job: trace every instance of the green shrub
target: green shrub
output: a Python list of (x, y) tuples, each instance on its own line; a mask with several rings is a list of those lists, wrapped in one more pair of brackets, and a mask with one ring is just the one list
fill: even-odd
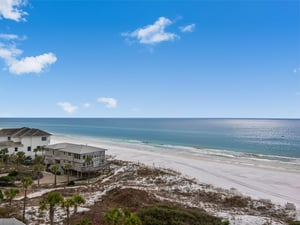
[(0, 181), (5, 182), (12, 182), (16, 179), (14, 177), (10, 176), (2, 176), (1, 178), (0, 176)]
[(0, 186), (14, 186), (15, 177), (9, 176), (2, 176), (4, 177), (0, 177)]
[(294, 222), (290, 222), (289, 225), (300, 225), (300, 221), (292, 221)]
[(75, 185), (75, 181), (71, 181), (66, 185), (70, 186), (74, 186)]
[(153, 206), (142, 209), (137, 212), (137, 216), (141, 219), (143, 225), (222, 225), (221, 219), (210, 215), (203, 211), (196, 209), (189, 209), (177, 207), (161, 206)]
[(8, 174), (8, 176), (14, 176), (14, 177), (18, 175), (19, 174), (17, 170), (13, 169), (14, 170), (10, 170)]

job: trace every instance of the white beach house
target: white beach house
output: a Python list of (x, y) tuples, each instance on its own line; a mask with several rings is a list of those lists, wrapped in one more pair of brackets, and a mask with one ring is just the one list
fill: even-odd
[(14, 154), (20, 151), (26, 152), (24, 153), (26, 154), (24, 155), (33, 157), (37, 154), (36, 153), (32, 151), (39, 146), (41, 147), (49, 144), (50, 142), (50, 138), (51, 134), (42, 130), (38, 129), (31, 128), (25, 127), (21, 127), (23, 128), (11, 128), (1, 129), (0, 132), (0, 149), (7, 148), (9, 152), (7, 153), (12, 154)]
[(57, 165), (60, 167), (60, 171), (64, 173), (64, 166), (67, 164), (71, 164), (71, 171), (76, 173), (77, 175), (81, 175), (92, 172), (92, 173), (100, 171), (106, 166), (105, 153), (106, 149), (85, 145), (80, 145), (68, 143), (60, 143), (56, 144), (50, 145), (44, 147), (44, 151), (45, 161), (46, 166), (49, 167), (52, 165)]

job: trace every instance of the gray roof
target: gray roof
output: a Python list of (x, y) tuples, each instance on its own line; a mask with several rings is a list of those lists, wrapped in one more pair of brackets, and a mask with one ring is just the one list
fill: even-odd
[(26, 224), (14, 218), (1, 218), (0, 221), (0, 225), (24, 225)]
[(74, 153), (79, 154), (85, 154), (97, 152), (102, 151), (106, 151), (106, 149), (96, 147), (85, 145), (80, 145), (68, 143), (57, 143), (59, 144), (48, 145), (44, 147), (47, 149), (51, 149), (58, 150), (66, 152)]
[(9, 128), (1, 129), (0, 132), (0, 136), (20, 137), (37, 136), (50, 136), (51, 134), (42, 130), (33, 128), (23, 127), (21, 128)]

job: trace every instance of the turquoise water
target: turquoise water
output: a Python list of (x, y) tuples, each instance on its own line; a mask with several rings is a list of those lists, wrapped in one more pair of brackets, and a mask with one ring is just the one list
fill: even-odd
[(105, 138), (133, 142), (140, 142), (148, 145), (173, 146), (186, 146), (201, 150), (202, 149), (211, 149), (238, 152), (251, 155), (258, 157), (262, 155), (300, 158), (300, 120), (296, 119), (291, 120), (285, 119), (115, 119), (93, 118), (0, 118), (0, 128), (11, 127), (20, 127), (25, 126), (43, 129), (54, 134), (72, 135), (96, 138)]

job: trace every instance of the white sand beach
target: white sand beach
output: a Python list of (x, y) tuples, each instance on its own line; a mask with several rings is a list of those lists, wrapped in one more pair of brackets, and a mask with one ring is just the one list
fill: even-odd
[(294, 167), (289, 165), (281, 164), (275, 161), (255, 160), (241, 159), (226, 157), (219, 157), (206, 154), (188, 154), (184, 152), (184, 148), (176, 150), (147, 145), (139, 143), (134, 143), (114, 141), (93, 138), (52, 135), (51, 144), (62, 142), (67, 142), (79, 144), (86, 144), (108, 149), (107, 154), (116, 157), (116, 159), (139, 162), (152, 166), (158, 166), (175, 170), (192, 178), (196, 178), (200, 182), (210, 184), (222, 188), (253, 197), (257, 199), (270, 199), (273, 203), (283, 205), (289, 202), (295, 204), (299, 211), (300, 205), (300, 175), (299, 164)]

